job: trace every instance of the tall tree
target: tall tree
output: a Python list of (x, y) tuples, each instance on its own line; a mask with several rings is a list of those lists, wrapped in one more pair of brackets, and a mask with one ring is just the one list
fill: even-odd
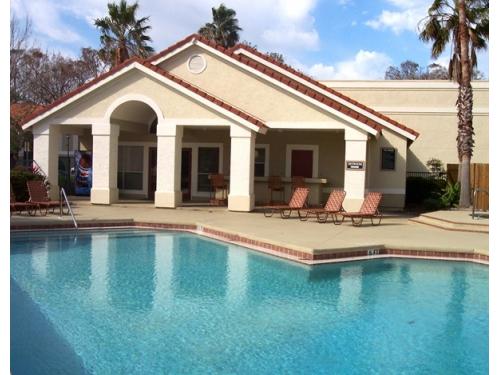
[(102, 59), (112, 65), (117, 65), (133, 56), (137, 56), (143, 58), (150, 56), (155, 50), (148, 44), (153, 40), (146, 34), (152, 27), (148, 25), (149, 17), (143, 17), (138, 20), (136, 14), (139, 7), (137, 2), (130, 5), (125, 0), (121, 0), (119, 4), (113, 3), (108, 3), (108, 15), (103, 18), (94, 19), (94, 24), (99, 30), (101, 34), (100, 38), (101, 46), (100, 54)]
[(431, 54), (434, 59), (442, 54), (448, 44), (451, 44), (452, 53), (449, 66), (449, 76), (459, 84), (459, 90), (457, 102), (458, 118), (458, 130), (457, 141), (458, 157), (460, 165), (460, 181), (461, 189), (459, 207), (470, 207), (470, 162), (473, 154), (474, 140), (472, 109), (473, 109), (473, 95), (471, 83), (471, 79), (474, 69), (477, 65), (477, 50), (486, 50), (489, 37), (489, 0), (434, 0), (428, 11), (428, 15), (420, 22), (420, 39), (426, 42), (432, 42)]
[(203, 36), (210, 40), (212, 40), (226, 48), (233, 47), (239, 40), (239, 33), (242, 29), (238, 26), (238, 20), (236, 17), (236, 13), (233, 9), (227, 8), (224, 4), (220, 4), (218, 8), (213, 7), (212, 10), (213, 21), (201, 27), (198, 32)]

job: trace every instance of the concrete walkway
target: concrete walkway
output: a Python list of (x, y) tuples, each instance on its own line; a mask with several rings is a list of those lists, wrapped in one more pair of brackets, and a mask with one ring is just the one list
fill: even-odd
[[(338, 226), (331, 223), (319, 224), (313, 219), (303, 222), (295, 218), (285, 220), (278, 217), (267, 218), (261, 213), (244, 213), (228, 212), (225, 208), (195, 207), (185, 207), (178, 209), (158, 209), (149, 203), (126, 203), (109, 206), (98, 206), (82, 201), (77, 201), (74, 208), (78, 222), (121, 221), (132, 221), (158, 223), (194, 224), (290, 248), (315, 253), (385, 247), (393, 249), (464, 252), (488, 255), (488, 234), (478, 233), (454, 232), (413, 223), (403, 216), (384, 217), (380, 226), (363, 225), (362, 227), (354, 227), (347, 221)], [(26, 225), (55, 223), (59, 224), (72, 220), (67, 216), (60, 218), (50, 214), (45, 217), (32, 217), (15, 215), (11, 217), (11, 225)]]

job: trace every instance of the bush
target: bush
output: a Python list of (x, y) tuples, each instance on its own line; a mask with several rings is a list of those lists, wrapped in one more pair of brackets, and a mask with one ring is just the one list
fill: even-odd
[(455, 207), (458, 205), (460, 196), (460, 184), (458, 183), (453, 184), (449, 182), (448, 182), (445, 189), (444, 189), (440, 198), (441, 202), (443, 208), (450, 208)]
[(11, 170), (11, 178), (10, 178), (12, 189), (17, 201), (27, 201), (29, 198), (29, 193), (27, 189), (27, 181), (34, 180), (44, 180), (44, 176), (40, 174), (27, 169), (22, 167), (17, 167)]
[(440, 200), (441, 195), (443, 190), (446, 186), (446, 181), (437, 178), (419, 177), (408, 177), (406, 181), (406, 207), (418, 206), (422, 206), (425, 200), (431, 199)]

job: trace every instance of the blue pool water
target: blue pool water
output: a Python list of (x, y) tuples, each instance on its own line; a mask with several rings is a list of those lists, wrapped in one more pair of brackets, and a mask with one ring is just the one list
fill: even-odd
[(77, 237), (67, 232), (16, 234), (11, 235), (11, 364), (13, 374), (279, 374), (488, 374), (488, 267), (470, 263), (411, 260), (377, 260), (308, 267), (257, 253), (241, 247), (230, 245), (189, 234), (135, 230), (82, 232)]

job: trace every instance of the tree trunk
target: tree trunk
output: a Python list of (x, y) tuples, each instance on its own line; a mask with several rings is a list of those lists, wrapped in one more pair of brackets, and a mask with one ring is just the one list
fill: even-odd
[(459, 28), (458, 33), (460, 49), (460, 63), (459, 96), (457, 101), (458, 111), (458, 127), (457, 144), (460, 163), (460, 184), (461, 188), (460, 195), (459, 207), (464, 208), (470, 207), (470, 163), (472, 156), (474, 142), (473, 137), (472, 109), (473, 107), (473, 94), (471, 84), (471, 72), (469, 54), (469, 37), (467, 25), (465, 0), (458, 0), (458, 8)]

